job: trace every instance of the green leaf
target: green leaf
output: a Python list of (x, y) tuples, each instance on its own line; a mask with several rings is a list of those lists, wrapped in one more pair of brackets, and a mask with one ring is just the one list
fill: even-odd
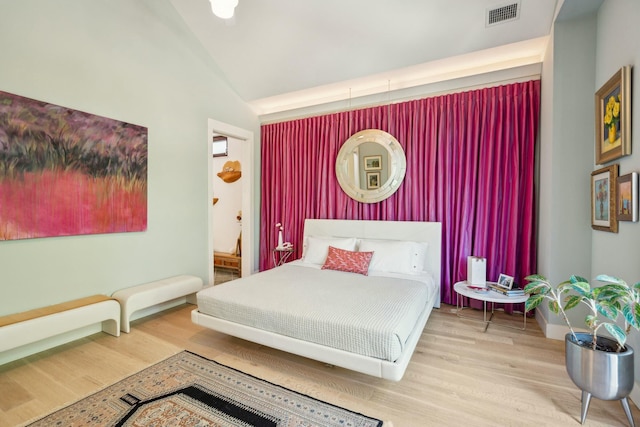
[(618, 290), (618, 291), (626, 293), (630, 290), (630, 287), (623, 281), (619, 282), (621, 283), (611, 283), (604, 285), (606, 287), (610, 289)]
[(579, 283), (587, 283), (588, 285), (588, 280), (580, 276), (574, 275), (572, 275), (569, 280), (572, 284)]
[(580, 302), (582, 298), (579, 296), (575, 295), (571, 295), (566, 298), (565, 303), (565, 308), (564, 306), (565, 311), (569, 310), (577, 306)]
[(526, 312), (530, 311), (534, 309), (545, 299), (544, 295), (533, 295), (527, 299), (525, 303), (525, 310)]
[(612, 336), (620, 345), (620, 346), (624, 346), (626, 341), (627, 337), (623, 329), (618, 326), (618, 325), (610, 323), (605, 323), (604, 326), (606, 329)]
[(624, 284), (626, 287), (626, 282), (616, 277), (608, 275), (603, 274), (597, 276), (596, 279), (597, 280), (602, 282), (609, 283)]
[(557, 300), (551, 300), (549, 303), (549, 308), (553, 313), (557, 315), (559, 312), (559, 305)]
[(538, 281), (547, 282), (547, 280), (544, 276), (537, 274), (531, 274), (533, 275), (526, 276), (525, 279), (526, 280), (531, 282), (532, 281)]
[(636, 329), (640, 329), (640, 303), (634, 303), (627, 305), (622, 308), (622, 312), (626, 322)]
[(618, 316), (619, 310), (618, 312), (618, 307), (614, 304), (608, 304), (605, 303), (601, 304), (597, 304), (596, 307), (597, 311), (601, 314), (607, 318), (611, 320), (615, 320)]
[(537, 294), (546, 295), (551, 289), (549, 286), (543, 283), (538, 282), (534, 282), (529, 284), (525, 286), (524, 291), (525, 293), (530, 294)]
[(611, 283), (605, 285), (599, 288), (609, 292), (614, 293), (618, 295), (623, 296), (629, 293), (630, 289), (629, 287), (623, 284)]
[(560, 283), (557, 288), (558, 293), (566, 293), (572, 290), (573, 289), (573, 285), (569, 282), (568, 281)]
[(627, 295), (627, 289), (623, 287), (616, 285), (610, 284), (594, 289), (593, 292), (595, 299), (600, 300), (615, 300), (623, 298)]
[(586, 295), (590, 294), (591, 290), (590, 286), (588, 282), (580, 281), (576, 281), (578, 282), (572, 282), (571, 284), (571, 288), (575, 291), (581, 295)]
[(607, 293), (612, 293), (609, 291), (607, 291), (607, 289), (603, 287), (598, 287), (600, 288), (594, 288), (592, 291), (593, 298), (597, 300), (601, 293), (604, 297)]

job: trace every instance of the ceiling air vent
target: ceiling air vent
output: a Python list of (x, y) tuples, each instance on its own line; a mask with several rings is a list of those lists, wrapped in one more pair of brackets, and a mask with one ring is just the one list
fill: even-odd
[(497, 7), (491, 9), (487, 9), (486, 16), (486, 26), (492, 26), (498, 24), (515, 20), (519, 18), (520, 8), (520, 0), (503, 6)]

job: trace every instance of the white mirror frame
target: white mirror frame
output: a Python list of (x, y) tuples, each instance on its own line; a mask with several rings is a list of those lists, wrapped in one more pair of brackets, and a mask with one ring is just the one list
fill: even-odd
[[(375, 203), (386, 199), (392, 195), (399, 187), (405, 177), (406, 169), (406, 157), (403, 149), (395, 137), (388, 133), (381, 130), (373, 129), (368, 129), (359, 132), (350, 137), (343, 145), (338, 154), (336, 161), (336, 175), (339, 183), (344, 192), (354, 200), (365, 203)], [(373, 142), (379, 144), (388, 151), (389, 157), (389, 175), (387, 181), (375, 189), (365, 190), (361, 188), (349, 172), (350, 166), (355, 152), (359, 145), (368, 142)]]

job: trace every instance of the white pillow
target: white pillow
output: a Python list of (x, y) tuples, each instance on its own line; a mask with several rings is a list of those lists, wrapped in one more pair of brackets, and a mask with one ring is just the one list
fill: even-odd
[(302, 260), (307, 263), (322, 265), (325, 263), (327, 257), (329, 245), (344, 250), (355, 251), (356, 245), (356, 238), (323, 237), (307, 236), (304, 244)]
[(359, 251), (368, 252), (374, 252), (369, 269), (370, 271), (387, 272), (407, 274), (420, 274), (426, 270), (428, 243), (419, 242), (388, 240), (361, 239), (359, 246)]

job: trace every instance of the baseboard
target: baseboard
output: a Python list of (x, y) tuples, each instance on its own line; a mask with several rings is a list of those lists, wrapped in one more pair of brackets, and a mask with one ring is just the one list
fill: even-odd
[(635, 405), (639, 407), (638, 402), (640, 402), (640, 383), (636, 382), (634, 382), (634, 387), (630, 395), (629, 394), (629, 399), (633, 401)]
[(546, 338), (554, 339), (559, 340), (564, 340), (565, 335), (569, 332), (569, 328), (565, 325), (561, 325), (550, 323), (549, 324), (548, 320), (540, 310), (536, 309), (535, 315), (535, 319), (543, 332)]

